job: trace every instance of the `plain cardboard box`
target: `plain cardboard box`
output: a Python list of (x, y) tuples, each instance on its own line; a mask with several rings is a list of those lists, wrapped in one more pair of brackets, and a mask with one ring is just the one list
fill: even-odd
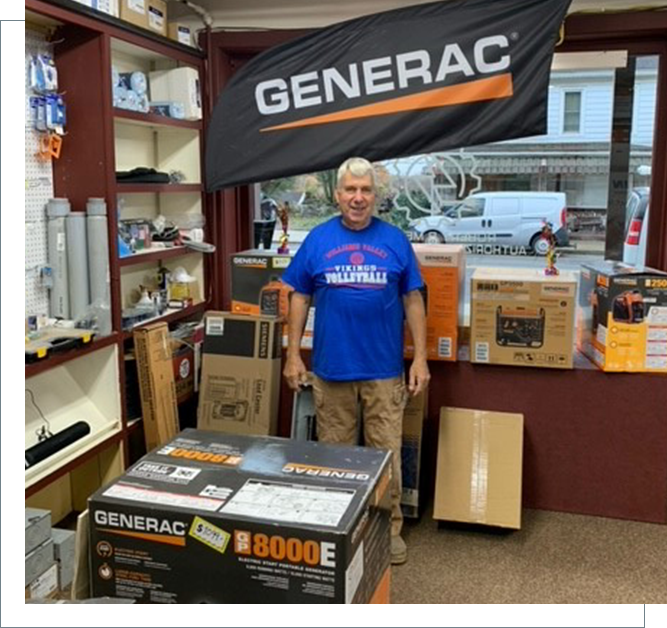
[(428, 389), (416, 396), (410, 397), (404, 411), (403, 424), (401, 456), (402, 486), (401, 506), (405, 517), (418, 518), (422, 502), (420, 494), (421, 459), (424, 421), (428, 411)]
[(574, 337), (574, 314), (577, 284), (575, 275), (566, 271), (556, 276), (546, 276), (542, 270), (513, 268), (502, 269), (488, 268), (477, 268), (473, 274), (471, 285), (471, 330), (470, 349), (472, 362), (479, 363), (568, 369), (573, 367)]
[(167, 323), (157, 323), (134, 330), (134, 340), (140, 389), (143, 422), (146, 446), (149, 451), (174, 437), (179, 430), (179, 422), (176, 392), (173, 369), (171, 343)]
[(281, 372), (281, 348), (282, 322), (274, 317), (247, 316), (223, 312), (206, 312), (202, 356), (202, 372), (197, 424), (199, 428), (242, 434), (273, 435), (277, 433), (278, 407)]
[(25, 590), (25, 600), (51, 599), (55, 597), (59, 589), (58, 582), (58, 565), (54, 562), (39, 575), (26, 585)]
[(171, 102), (179, 102), (183, 104), (186, 120), (200, 120), (202, 116), (202, 100), (198, 69), (184, 66), (174, 69), (149, 72), (150, 101)]
[(143, 28), (148, 28), (148, 0), (120, 0), (120, 19), (127, 22)]
[(49, 510), (25, 507), (25, 545), (24, 552), (26, 555), (45, 542), (51, 537), (51, 513)]
[[(458, 348), (458, 329), (462, 313), (465, 272), (465, 246), (441, 244), (436, 245), (422, 244), (413, 244), (413, 248), (419, 263), (420, 269), (425, 286), (422, 292), (425, 300), (427, 333), (426, 342), (428, 360), (437, 360), (456, 361)], [(404, 352), (406, 359), (414, 356), (414, 345), (409, 328), (406, 322), (405, 331)]]
[(163, 0), (147, 0), (148, 29), (166, 37), (167, 35), (167, 3)]
[(582, 265), (577, 315), (577, 342), (579, 349), (604, 371), (646, 372), (667, 373), (667, 273), (647, 268), (639, 268), (613, 261), (604, 261)]
[(521, 525), (523, 423), (523, 415), (455, 408), (441, 408), (440, 417), (434, 510), (434, 519), (519, 529)]
[[(385, 451), (263, 437), (249, 437), (188, 429), (163, 447), (145, 456), (114, 482), (95, 493), (89, 500), (92, 596), (130, 597), (145, 603), (389, 603), (390, 567), (390, 454)], [(125, 560), (129, 555), (136, 559), (130, 566)]]
[(177, 22), (168, 22), (168, 37), (173, 40), (185, 45), (193, 46), (192, 33), (191, 28), (185, 24)]

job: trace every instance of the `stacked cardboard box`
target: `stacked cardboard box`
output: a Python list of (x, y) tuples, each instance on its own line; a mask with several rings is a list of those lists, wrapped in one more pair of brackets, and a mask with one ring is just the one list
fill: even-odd
[(281, 371), (281, 350), (282, 322), (274, 317), (237, 315), (226, 312), (206, 312), (202, 364), (202, 373), (197, 426), (201, 429), (216, 430), (239, 434), (273, 435), (277, 433), (278, 407)]
[(92, 595), (133, 598), (142, 603), (389, 603), (390, 512), (390, 458), (388, 452), (271, 438), (247, 437), (186, 429), (174, 440), (143, 458), (112, 484), (99, 490), (89, 501)]
[(401, 504), (404, 516), (414, 518), (419, 516), (423, 500), (420, 495), (421, 473), (421, 464), (423, 433), (423, 426), (428, 410), (428, 389), (414, 397), (410, 397), (404, 412), (401, 456), (402, 490)]
[(54, 546), (51, 536), (51, 513), (47, 510), (32, 508), (25, 508), (25, 599), (46, 598), (52, 597), (58, 592), (58, 568), (54, 558)]

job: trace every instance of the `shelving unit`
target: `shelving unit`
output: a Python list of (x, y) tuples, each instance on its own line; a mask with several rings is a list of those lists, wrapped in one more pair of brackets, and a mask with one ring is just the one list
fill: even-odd
[[(96, 339), (83, 348), (56, 355), (25, 367), (26, 385), (33, 393), (54, 434), (81, 419), (90, 423), (92, 433), (27, 470), (25, 480), (26, 504), (54, 509), (54, 520), (83, 504), (88, 494), (123, 470), (128, 463), (130, 435), (135, 445), (143, 425), (139, 418), (129, 422), (126, 407), (125, 356), (132, 347), (132, 331), (122, 329), (121, 311), (135, 303), (137, 285), (152, 282), (160, 265), (181, 266), (198, 279), (199, 295), (194, 306), (168, 312), (140, 325), (161, 321), (170, 324), (202, 316), (205, 309), (211, 265), (204, 254), (181, 246), (152, 250), (119, 259), (117, 218), (154, 218), (161, 214), (178, 225), (179, 221), (192, 222), (202, 215), (208, 225), (207, 199), (202, 182), (204, 120), (174, 120), (163, 116), (114, 108), (112, 99), (111, 70), (148, 72), (188, 65), (204, 75), (204, 54), (69, 0), (26, 0), (26, 22), (51, 31), (60, 91), (66, 93), (68, 123), (61, 158), (53, 162), (54, 196), (68, 198), (74, 211), (83, 211), (88, 197), (106, 199), (110, 257), (110, 281), (113, 334)], [(179, 184), (117, 183), (115, 172), (140, 166), (151, 167), (164, 172), (179, 171), (183, 179)], [(37, 440), (36, 431), (44, 423), (26, 395), (26, 449)], [(63, 497), (55, 505), (54, 495)]]

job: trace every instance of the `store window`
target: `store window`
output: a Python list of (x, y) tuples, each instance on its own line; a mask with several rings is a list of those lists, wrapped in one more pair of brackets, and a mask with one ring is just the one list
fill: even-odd
[(563, 111), (563, 133), (580, 133), (581, 127), (582, 93), (579, 91), (566, 91), (563, 96), (564, 100)]
[[(624, 209), (636, 189), (650, 190), (658, 65), (658, 56), (628, 56), (624, 67), (578, 68), (552, 71), (549, 90), (547, 135), (386, 161), (376, 164), (378, 191), (378, 214), (414, 237), (429, 242), (463, 242), (468, 250), (467, 268), (496, 265), (544, 268), (544, 256), (534, 255), (532, 245), (544, 218), (565, 235), (560, 242), (558, 265), (561, 269), (578, 271), (583, 263), (612, 255), (621, 260), (632, 249), (631, 261), (645, 250), (626, 243), (632, 208)], [(332, 170), (262, 183), (261, 192), (279, 202), (290, 201), (290, 248), (295, 249), (312, 227), (338, 213), (334, 198), (336, 171)], [(627, 151), (627, 165), (622, 172), (612, 171), (612, 133), (615, 112), (631, 112), (622, 136), (631, 138), (629, 143), (613, 145), (615, 150)], [(621, 226), (608, 236), (609, 209), (621, 197)], [(623, 96), (616, 90), (619, 73), (630, 71), (631, 80)], [(539, 219), (525, 230), (527, 212)], [(483, 206), (489, 195), (493, 195), (493, 208)], [(503, 224), (503, 234), (492, 231)], [(515, 193), (514, 200), (502, 198)]]

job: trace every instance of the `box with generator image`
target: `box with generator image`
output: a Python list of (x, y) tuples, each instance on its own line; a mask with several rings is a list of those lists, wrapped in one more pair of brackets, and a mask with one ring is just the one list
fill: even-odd
[[(462, 318), (464, 280), (465, 276), (465, 247), (461, 245), (445, 245), (413, 244), (413, 248), (418, 260), (424, 284), (423, 294), (426, 313), (426, 336), (427, 359), (453, 361), (457, 360), (459, 322)], [(404, 353), (405, 358), (412, 358), (414, 354), (414, 343), (407, 322), (405, 326)]]
[(291, 256), (260, 250), (248, 250), (231, 255), (231, 308), (233, 313), (241, 314), (277, 316), (286, 317), (288, 309), (288, 297), (292, 289), (281, 281), (281, 277), (291, 261)]
[(610, 261), (582, 265), (581, 282), (577, 313), (578, 332), (577, 341), (579, 349), (604, 371), (650, 372), (667, 373), (667, 273), (651, 269)]
[(542, 270), (530, 269), (505, 269), (479, 268), (473, 274), (471, 285), (471, 362), (554, 368), (573, 368), (574, 313), (577, 282), (573, 274), (564, 272), (556, 276), (546, 276)]
[(282, 326), (280, 320), (273, 317), (257, 317), (210, 311), (206, 313), (202, 359), (202, 369), (197, 428), (240, 434), (273, 435), (277, 430), (278, 407), (281, 371), (281, 345)]

